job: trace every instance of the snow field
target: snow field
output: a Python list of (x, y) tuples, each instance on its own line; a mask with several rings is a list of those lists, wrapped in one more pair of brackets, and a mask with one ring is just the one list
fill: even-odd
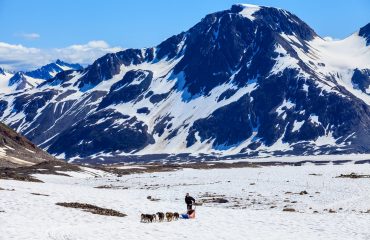
[[(0, 181), (0, 187), (6, 189), (15, 189), (15, 191), (0, 190), (0, 212), (0, 232), (0, 239), (122, 239), (370, 239), (369, 214), (359, 212), (370, 209), (370, 179), (358, 179), (336, 178), (336, 176), (353, 172), (360, 174), (370, 174), (370, 165), (356, 165), (352, 164), (315, 166), (310, 164), (298, 167), (292, 166), (253, 168), (200, 170), (188, 169), (172, 172), (136, 174), (119, 177), (93, 170), (83, 173), (73, 173), (71, 177), (47, 175), (36, 175), (46, 183), (34, 183), (5, 180)], [(187, 191), (199, 201), (204, 193), (223, 195), (230, 202), (222, 204), (206, 204), (197, 207), (196, 219), (147, 224), (140, 223), (140, 214), (172, 211), (184, 212), (186, 207), (182, 200)], [(79, 210), (56, 206), (55, 202), (76, 202), (87, 203), (120, 211), (129, 215), (123, 218), (96, 215)], [(293, 207), (298, 212), (282, 212), (283, 207)], [(93, 187), (112, 184), (113, 189), (99, 189)], [(160, 199), (159, 201), (149, 201), (147, 196)], [(42, 193), (50, 196), (37, 196), (29, 193)], [(294, 194), (304, 190), (308, 191), (306, 195)], [(338, 213), (329, 213), (323, 209), (333, 209)], [(235, 208), (236, 198), (240, 205)]]

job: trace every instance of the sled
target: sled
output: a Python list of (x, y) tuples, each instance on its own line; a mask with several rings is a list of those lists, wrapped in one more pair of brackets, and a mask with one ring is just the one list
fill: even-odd
[(181, 214), (181, 218), (184, 219), (194, 219), (195, 217), (195, 210), (192, 210), (194, 211), (190, 214), (185, 213), (187, 214)]

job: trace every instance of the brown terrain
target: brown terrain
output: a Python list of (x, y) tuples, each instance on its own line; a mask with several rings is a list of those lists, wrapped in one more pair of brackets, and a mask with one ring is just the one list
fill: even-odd
[(82, 203), (74, 202), (69, 203), (65, 202), (58, 202), (60, 203), (56, 203), (56, 205), (65, 207), (70, 208), (82, 209), (83, 211), (92, 213), (93, 214), (103, 215), (110, 216), (123, 217), (127, 216), (127, 215), (118, 211), (111, 209), (99, 207), (91, 204)]
[(25, 181), (42, 182), (31, 175), (34, 174), (53, 174), (62, 175), (59, 171), (69, 172), (70, 171), (80, 171), (79, 167), (75, 165), (69, 164), (52, 156), (38, 147), (26, 138), (22, 136), (4, 124), (0, 122), (0, 179), (11, 179)]
[(54, 157), (50, 155), (38, 147), (26, 138), (22, 136), (4, 124), (0, 122), (0, 167), (4, 167), (11, 168), (23, 166), (32, 166), (32, 165), (47, 161), (57, 161)]

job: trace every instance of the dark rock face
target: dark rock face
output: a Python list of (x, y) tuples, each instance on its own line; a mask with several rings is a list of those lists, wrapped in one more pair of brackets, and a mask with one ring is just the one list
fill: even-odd
[(63, 66), (71, 69), (72, 70), (82, 70), (83, 68), (80, 64), (76, 63), (68, 63), (63, 61), (59, 59), (55, 61), (55, 63), (60, 66)]
[(166, 93), (160, 94), (155, 94), (150, 96), (149, 101), (154, 104), (158, 103), (162, 101), (168, 97), (170, 93), (170, 92)]
[(351, 81), (352, 79), (352, 83), (363, 92), (367, 94), (368, 94), (370, 94), (370, 92), (368, 93), (367, 90), (369, 88), (370, 84), (370, 69), (362, 69), (364, 70), (355, 69)]
[[(95, 105), (106, 92), (98, 91), (91, 92), (88, 96), (84, 96), (80, 99), (75, 99), (65, 100), (65, 98), (69, 98), (71, 94), (75, 94), (71, 89), (50, 100), (42, 112), (33, 120), (34, 126), (31, 125), (24, 129), (27, 134), (27, 136), (42, 147), (45, 148), (57, 140), (60, 133), (69, 129), (78, 122), (86, 118), (89, 113), (96, 109)], [(62, 98), (63, 102), (54, 102), (57, 101), (61, 101)], [(39, 134), (41, 132), (44, 134)]]
[(360, 29), (359, 34), (359, 36), (361, 36), (365, 38), (367, 42), (367, 46), (369, 46), (370, 44), (370, 23)]
[(89, 66), (85, 71), (86, 71), (86, 73), (75, 85), (79, 84), (78, 85), (81, 91), (85, 91), (89, 90), (95, 86), (102, 81), (112, 78), (115, 75), (119, 73), (120, 67), (120, 61), (116, 55), (117, 54), (108, 54), (99, 59), (95, 61), (93, 65)]
[(74, 73), (80, 73), (83, 71), (81, 70), (76, 70), (78, 71), (72, 70), (66, 70), (68, 71), (63, 71), (55, 75), (56, 76), (45, 81), (36, 87), (40, 88), (46, 85), (55, 86), (62, 85), (62, 86), (74, 77)]
[(253, 34), (255, 26), (247, 19), (236, 14), (229, 17), (228, 12), (223, 12), (215, 14), (209, 15), (205, 17), (202, 22), (190, 29), (185, 43), (187, 47), (184, 56), (176, 67), (174, 72), (178, 73), (184, 70), (185, 76), (185, 83), (183, 87), (187, 91), (192, 95), (202, 94), (206, 94), (217, 85), (228, 81), (233, 72), (237, 69), (245, 49), (252, 43), (254, 38)]
[(179, 49), (179, 45), (184, 39), (186, 35), (184, 32), (180, 34), (173, 36), (163, 42), (157, 46), (156, 57), (157, 60), (160, 60), (164, 58), (171, 59), (175, 58), (183, 49)]
[(153, 49), (146, 49), (144, 53), (139, 49), (130, 49), (116, 53), (108, 54), (102, 57), (97, 60), (91, 65), (85, 69), (85, 73), (83, 77), (79, 81), (74, 84), (79, 87), (82, 92), (87, 91), (91, 89), (103, 81), (111, 79), (112, 77), (120, 72), (121, 65), (127, 66), (131, 64), (139, 64), (145, 61), (152, 61), (154, 56)]
[(17, 113), (21, 112), (25, 113), (26, 117), (25, 119), (28, 121), (33, 120), (34, 118), (37, 114), (37, 110), (44, 107), (48, 101), (52, 99), (56, 94), (56, 93), (52, 91), (49, 91), (45, 92), (37, 93), (33, 95), (25, 95), (16, 99), (14, 102), (13, 108), (13, 112)]
[(238, 91), (235, 89), (227, 89), (227, 90), (223, 92), (220, 96), (217, 101), (219, 102), (220, 101), (226, 99), (228, 99), (236, 93)]
[[(202, 119), (195, 121), (189, 132), (187, 139), (187, 145), (190, 146), (196, 142), (195, 133), (198, 132), (202, 142), (208, 139), (215, 139), (213, 145), (215, 149), (223, 150), (241, 142), (251, 136), (253, 128), (257, 126), (256, 120), (251, 115), (251, 108), (249, 96), (244, 96), (237, 101), (226, 106), (218, 109), (206, 119)], [(221, 123), (225, 123), (226, 121), (230, 127), (225, 128)]]
[(257, 21), (261, 21), (270, 27), (273, 31), (287, 34), (288, 35), (296, 35), (298, 39), (308, 41), (313, 39), (317, 34), (304, 22), (296, 16), (286, 11), (273, 8), (262, 8), (260, 11), (256, 12)]
[(167, 115), (158, 121), (155, 127), (153, 132), (154, 134), (158, 134), (160, 137), (164, 133), (165, 129), (167, 129), (171, 127), (171, 123), (170, 122), (172, 119), (173, 118)]
[[(102, 101), (99, 108), (103, 108), (113, 104), (116, 104), (129, 102), (139, 98), (139, 96), (147, 90), (150, 85), (153, 76), (152, 72), (148, 71), (140, 71), (142, 70), (136, 71), (132, 70), (127, 72), (121, 80), (114, 84), (112, 86), (108, 94)], [(138, 84), (132, 84), (133, 80), (139, 82)]]
[(0, 100), (0, 117), (3, 116), (4, 112), (7, 108), (8, 106), (8, 102), (3, 100)]
[(14, 76), (9, 79), (9, 86), (17, 85), (16, 90), (20, 90), (24, 89), (27, 85), (27, 79), (25, 77), (23, 72), (17, 72)]
[(137, 113), (142, 114), (149, 114), (150, 112), (150, 110), (146, 107), (142, 107), (144, 108), (139, 108), (137, 111)]
[[(103, 158), (122, 161), (122, 155), (148, 154), (140, 159), (150, 159), (154, 153), (159, 158), (172, 154), (187, 160), (193, 151), (201, 157), (214, 154), (233, 154), (237, 156), (258, 156), (262, 154), (281, 155), (288, 154), (297, 155), (341, 153), (370, 153), (369, 139), (370, 133), (370, 109), (368, 104), (338, 83), (334, 73), (323, 77), (312, 67), (316, 63), (300, 58), (297, 49), (309, 55), (312, 51), (309, 41), (318, 36), (311, 28), (296, 16), (284, 10), (262, 7), (249, 17), (242, 14), (246, 6), (234, 5), (231, 9), (207, 15), (204, 19), (189, 30), (169, 38), (154, 48), (140, 49), (129, 49), (101, 57), (85, 69), (64, 71), (45, 81), (31, 92), (19, 92), (0, 98), (0, 119), (9, 123), (50, 153), (68, 158), (81, 157), (80, 162)], [(369, 69), (355, 69), (352, 78), (353, 85), (366, 94), (370, 84)], [(366, 26), (359, 31), (361, 36), (367, 36), (368, 31)], [(288, 40), (286, 36), (294, 36), (294, 41)], [(325, 67), (324, 60), (316, 66)]]
[[(147, 127), (136, 119), (116, 113), (107, 111), (102, 111), (88, 117), (87, 119), (78, 123), (66, 131), (61, 133), (59, 139), (50, 146), (48, 150), (57, 154), (65, 153), (66, 158), (74, 156), (77, 151), (80, 157), (85, 157), (100, 152), (105, 152), (107, 153), (117, 151), (117, 150), (127, 152), (136, 151), (141, 149), (153, 142), (153, 138), (148, 134), (146, 133)], [(103, 118), (109, 118), (108, 120), (98, 124), (96, 123)], [(124, 120), (119, 124), (113, 123), (118, 119)], [(69, 139), (67, 143), (64, 139)]]

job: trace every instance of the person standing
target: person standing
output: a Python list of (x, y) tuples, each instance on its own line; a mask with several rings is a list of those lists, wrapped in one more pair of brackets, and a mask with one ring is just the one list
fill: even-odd
[(187, 203), (187, 209), (188, 211), (192, 210), (192, 206), (195, 202), (195, 199), (188, 194), (190, 193), (186, 193), (185, 200), (186, 205)]

